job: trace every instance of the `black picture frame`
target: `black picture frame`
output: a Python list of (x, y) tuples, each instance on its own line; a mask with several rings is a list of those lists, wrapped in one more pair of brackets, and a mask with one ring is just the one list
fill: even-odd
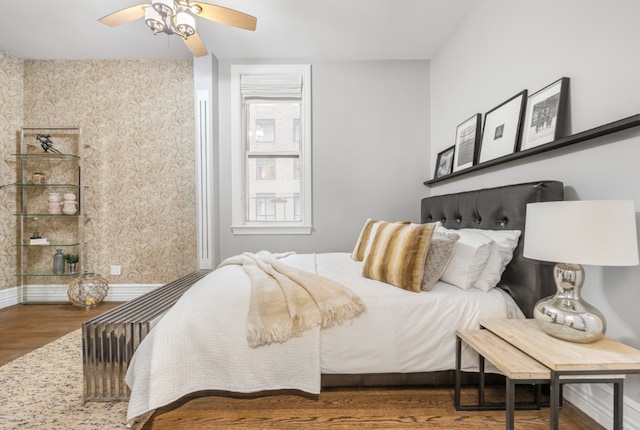
[(434, 175), (434, 178), (438, 178), (452, 173), (453, 169), (454, 154), (455, 150), (455, 146), (452, 146), (438, 153)]
[(454, 149), (453, 171), (456, 172), (472, 166), (476, 163), (478, 146), (481, 134), (481, 114), (477, 113), (457, 126)]
[(524, 121), (523, 134), (520, 150), (525, 150), (551, 142), (563, 137), (566, 131), (566, 119), (568, 99), (569, 83), (569, 78), (563, 77), (529, 96), (527, 103), (527, 107)]
[(478, 162), (479, 164), (511, 154), (518, 151), (522, 132), (522, 127), (527, 99), (527, 90), (523, 90), (491, 110), (485, 114), (482, 136), (479, 152)]

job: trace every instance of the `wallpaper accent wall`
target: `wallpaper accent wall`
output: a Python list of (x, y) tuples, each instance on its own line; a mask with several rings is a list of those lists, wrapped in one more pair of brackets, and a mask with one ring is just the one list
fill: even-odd
[[(113, 60), (65, 61), (24, 60), (24, 125), (33, 127), (48, 126), (82, 126), (86, 158), (83, 180), (86, 187), (84, 207), (88, 220), (85, 226), (86, 251), (84, 269), (98, 273), (113, 283), (167, 283), (196, 269), (196, 217), (193, 61), (119, 61)], [(110, 276), (110, 265), (121, 265), (121, 276)]]
[[(16, 183), (16, 159), (10, 155), (16, 152), (19, 128), (22, 122), (23, 112), (23, 61), (0, 50), (0, 185)], [(12, 245), (16, 243), (16, 224), (14, 214), (16, 210), (16, 199), (15, 188), (6, 187), (0, 190), (0, 245), (3, 249), (0, 253), (0, 290), (16, 286), (15, 272), (17, 263), (15, 249)]]

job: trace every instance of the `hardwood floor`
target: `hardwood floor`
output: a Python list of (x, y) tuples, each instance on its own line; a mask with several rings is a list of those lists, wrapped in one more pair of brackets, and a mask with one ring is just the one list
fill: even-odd
[[(169, 407), (161, 409), (144, 425), (144, 430), (219, 429), (268, 429), (289, 430), (305, 428), (338, 430), (345, 429), (475, 429), (505, 429), (505, 411), (473, 412), (456, 412), (453, 406), (454, 391), (451, 387), (405, 389), (343, 389), (325, 390), (318, 396), (280, 395), (257, 397), (246, 396), (233, 398), (212, 395), (185, 399)], [(80, 327), (82, 322), (117, 305), (113, 302), (106, 302), (88, 312), (69, 305), (18, 305), (0, 310), (0, 366), (63, 335)], [(566, 401), (560, 412), (560, 428), (567, 430), (603, 429), (599, 425)], [(549, 429), (549, 409), (544, 407), (541, 411), (516, 411), (516, 429)], [(475, 390), (468, 388), (463, 392), (462, 403), (470, 403), (475, 400)], [(504, 395), (503, 386), (488, 390), (487, 395), (498, 398)], [(519, 395), (529, 395), (522, 391)]]
[(0, 365), (3, 365), (72, 331), (81, 327), (82, 322), (106, 311), (120, 304), (119, 302), (104, 302), (95, 308), (87, 310), (81, 309), (71, 304), (18, 305), (0, 309)]

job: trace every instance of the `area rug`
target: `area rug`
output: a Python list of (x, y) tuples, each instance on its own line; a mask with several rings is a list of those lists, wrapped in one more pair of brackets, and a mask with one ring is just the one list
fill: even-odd
[(11, 430), (15, 429), (80, 430), (111, 430), (126, 429), (127, 402), (83, 402), (83, 382), (81, 338), (81, 330), (75, 331), (0, 367), (0, 429)]

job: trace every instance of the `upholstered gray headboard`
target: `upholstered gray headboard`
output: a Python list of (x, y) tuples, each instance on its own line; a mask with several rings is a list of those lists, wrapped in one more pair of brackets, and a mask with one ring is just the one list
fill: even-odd
[[(452, 229), (473, 228), (496, 230), (524, 230), (525, 226), (526, 204), (534, 202), (564, 200), (564, 183), (557, 181), (538, 181), (533, 182), (430, 197), (423, 199), (421, 205), (421, 219), (423, 223), (441, 221), (444, 227)], [(556, 289), (552, 274), (553, 263), (543, 262), (523, 257), (523, 234), (514, 253), (513, 259), (507, 267), (498, 286), (509, 293), (527, 316), (532, 318), (532, 311), (535, 304), (539, 299), (554, 294)]]

